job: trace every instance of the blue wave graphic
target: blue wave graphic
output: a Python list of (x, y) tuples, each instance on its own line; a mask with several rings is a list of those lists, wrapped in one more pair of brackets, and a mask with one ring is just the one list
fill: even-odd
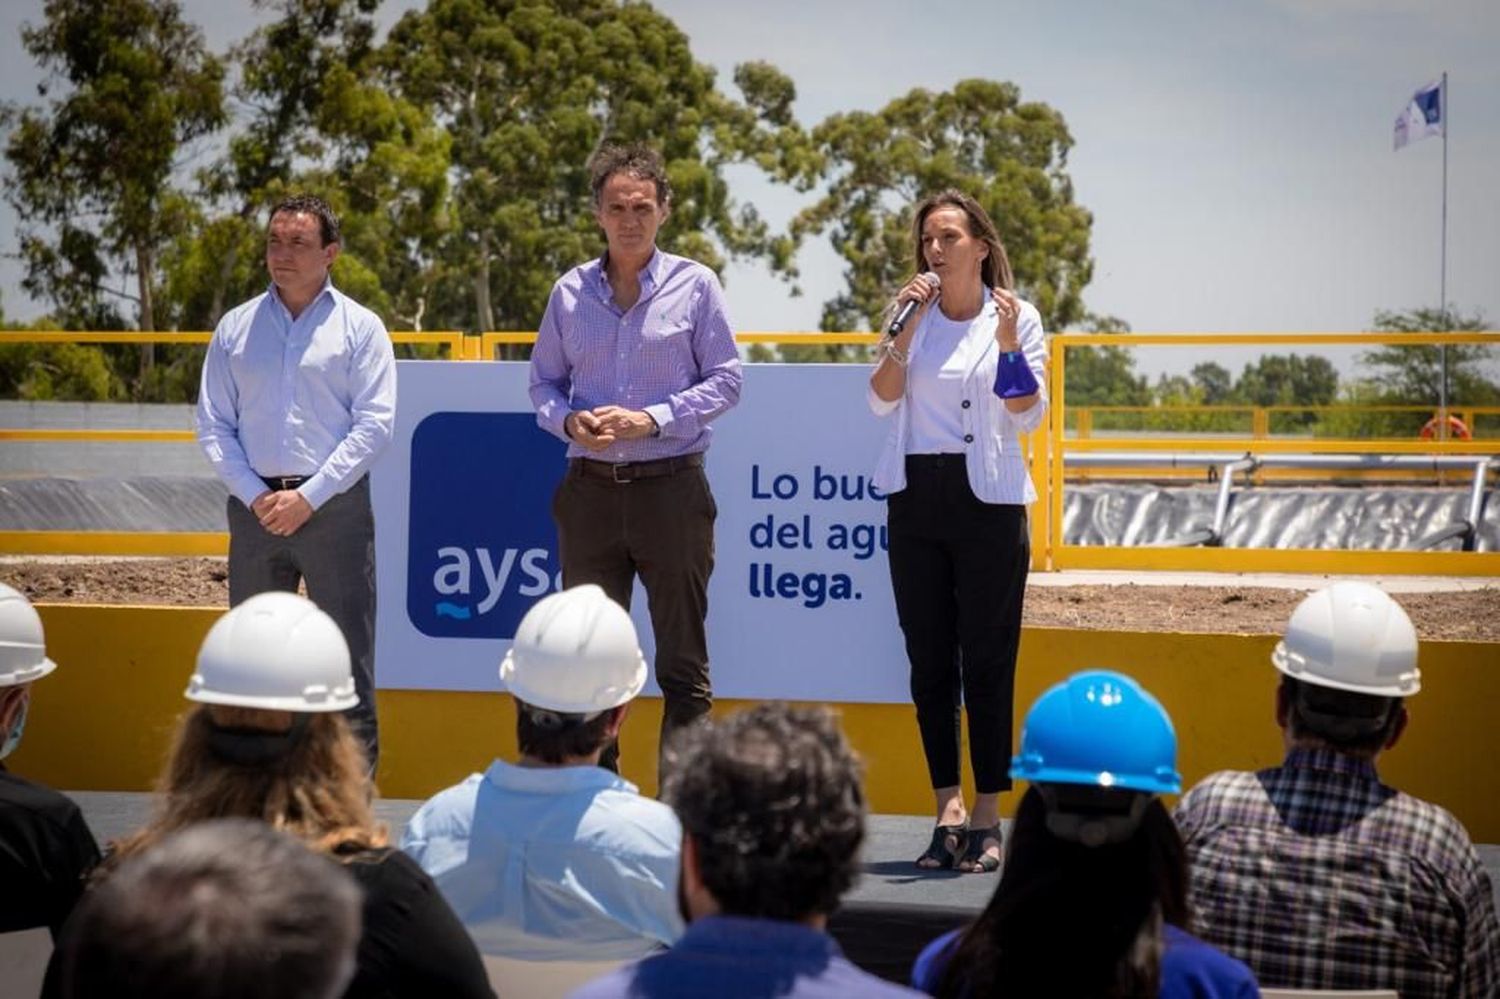
[(446, 617), (458, 620), (469, 620), (471, 616), (470, 608), (466, 605), (461, 605), (440, 601), (435, 604), (435, 613), (438, 618)]

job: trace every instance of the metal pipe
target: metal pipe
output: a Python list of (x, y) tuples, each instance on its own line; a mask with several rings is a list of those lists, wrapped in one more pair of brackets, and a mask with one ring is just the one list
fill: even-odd
[[(1255, 459), (1261, 468), (1391, 469), (1440, 471), (1473, 469), (1478, 461), (1490, 462), (1491, 458), (1477, 455), (1443, 455), (1439, 456), (1370, 453), (1366, 454), (1267, 454)], [(1237, 460), (1246, 455), (1221, 452), (1184, 453), (1170, 452), (1150, 453), (1134, 452), (1084, 452), (1064, 454), (1065, 465), (1079, 467), (1121, 467), (1134, 468), (1171, 467), (1213, 467)]]
[(1221, 468), (1218, 494), (1216, 504), (1214, 520), (1210, 528), (1211, 538), (1204, 543), (1215, 547), (1221, 543), (1233, 485), (1233, 474), (1237, 471), (1255, 469), (1257, 460), (1252, 456), (1247, 454), (1239, 458), (1224, 464)]
[(1476, 549), (1477, 547), (1477, 537), (1484, 500), (1485, 487), (1489, 467), (1493, 460), (1487, 457), (1476, 460), (1474, 464), (1474, 478), (1471, 489), (1470, 500), (1467, 520), (1476, 535)]

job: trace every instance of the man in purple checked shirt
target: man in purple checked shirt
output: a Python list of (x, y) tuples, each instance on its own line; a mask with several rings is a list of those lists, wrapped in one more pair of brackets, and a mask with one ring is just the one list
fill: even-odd
[[(665, 700), (661, 741), (706, 715), (712, 702), (705, 626), (708, 582), (713, 568), (716, 507), (703, 467), (712, 421), (738, 402), (742, 381), (741, 367), (718, 278), (706, 265), (658, 250), (654, 239), (670, 210), (671, 192), (662, 156), (646, 146), (605, 147), (590, 163), (595, 216), (608, 242), (604, 256), (571, 269), (553, 285), (531, 361), (530, 392), (540, 426), (568, 442), (569, 467), (553, 499), (565, 589), (594, 582), (627, 610), (636, 573), (646, 591), (656, 645), (655, 670)], [(618, 770), (618, 746), (609, 747), (600, 765)]]

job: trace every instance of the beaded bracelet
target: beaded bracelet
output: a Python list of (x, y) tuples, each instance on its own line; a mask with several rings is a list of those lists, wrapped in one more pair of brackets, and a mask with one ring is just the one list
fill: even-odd
[(894, 339), (888, 339), (882, 346), (883, 355), (891, 360), (899, 366), (905, 368), (909, 362), (909, 354), (896, 346)]

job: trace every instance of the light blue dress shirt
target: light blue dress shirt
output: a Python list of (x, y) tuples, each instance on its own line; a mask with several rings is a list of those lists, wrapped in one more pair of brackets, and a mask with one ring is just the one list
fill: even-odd
[(234, 496), (248, 505), (267, 488), (260, 476), (307, 476), (299, 490), (314, 509), (357, 483), (392, 437), (396, 400), (396, 376), (392, 344), (380, 317), (335, 289), (330, 281), (295, 319), (272, 288), (225, 314), (215, 331), (205, 361), (196, 415), (197, 439), (214, 468)]
[(400, 845), (433, 878), (484, 954), (531, 960), (629, 960), (676, 941), (684, 928), (677, 906), (681, 827), (670, 807), (639, 795), (635, 785), (598, 766), (522, 768), (496, 759), (484, 775), (477, 774), (429, 799), (408, 823)]

